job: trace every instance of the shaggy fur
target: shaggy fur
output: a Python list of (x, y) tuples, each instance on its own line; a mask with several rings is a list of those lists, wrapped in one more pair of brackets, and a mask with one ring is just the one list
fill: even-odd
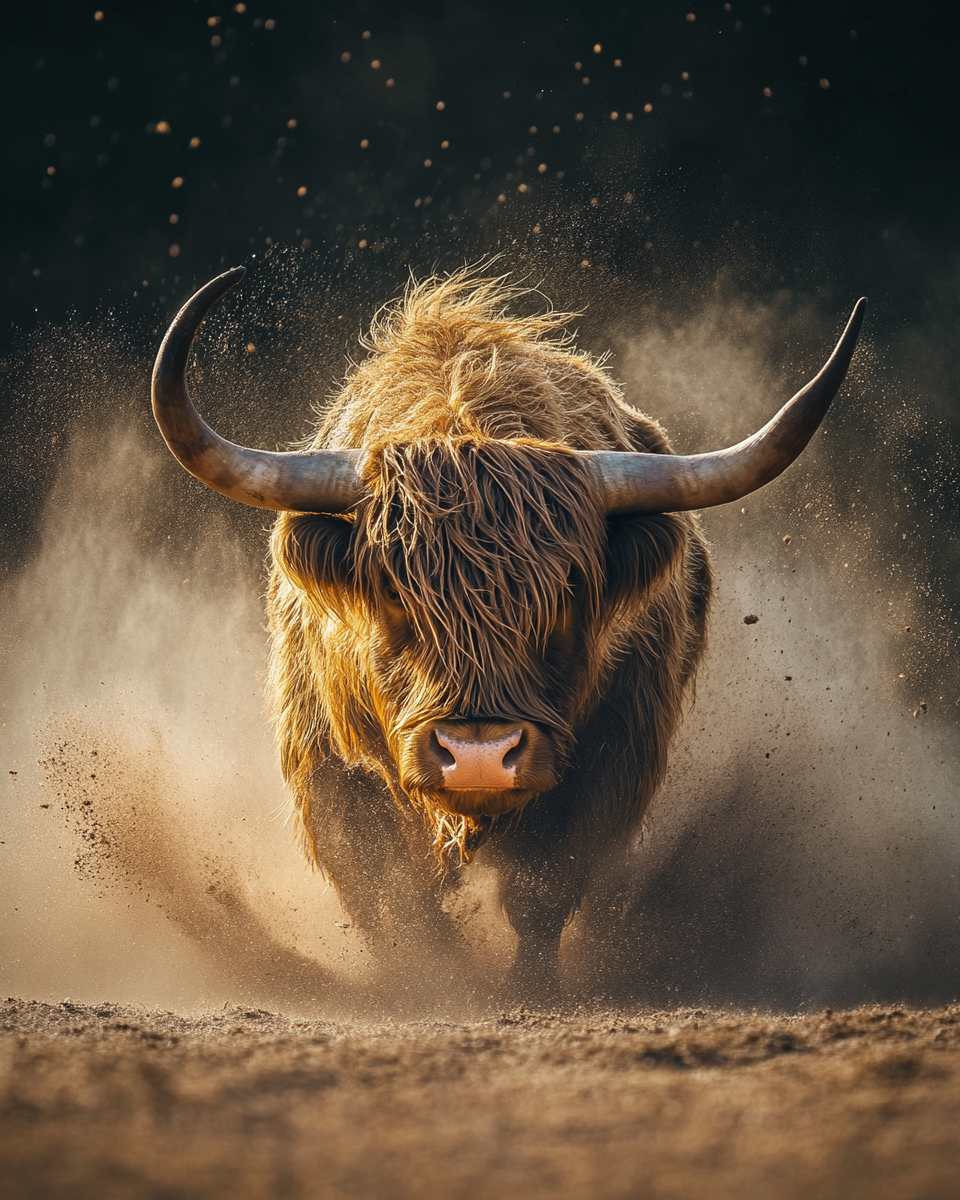
[[(561, 331), (568, 314), (513, 317), (504, 308), (517, 297), (500, 282), (463, 273), (410, 286), (401, 301), (378, 316), (366, 344), (369, 355), (349, 376), (311, 445), (320, 448), (363, 448), (370, 452), (366, 498), (350, 517), (281, 514), (274, 529), (269, 609), (273, 646), (271, 681), (285, 776), (291, 783), (305, 848), (341, 885), (332, 861), (345, 852), (320, 781), (332, 755), (347, 771), (380, 778), (401, 808), (418, 809), (438, 853), (469, 859), (479, 831), (471, 818), (451, 816), (424, 795), (403, 795), (397, 774), (406, 732), (427, 720), (478, 714), (531, 721), (550, 730), (566, 770), (564, 781), (511, 824), (529, 831), (562, 818), (569, 837), (587, 821), (598, 849), (635, 831), (665, 769), (667, 751), (702, 649), (711, 573), (695, 517), (685, 514), (606, 519), (591, 475), (573, 451), (587, 449), (671, 451), (661, 428), (627, 406), (612, 379), (595, 361), (575, 351)], [(548, 854), (546, 833), (533, 853)], [(362, 813), (353, 824), (363, 834)]]

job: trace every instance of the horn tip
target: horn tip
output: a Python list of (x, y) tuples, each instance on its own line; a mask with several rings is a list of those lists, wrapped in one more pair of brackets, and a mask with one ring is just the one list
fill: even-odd
[(855, 341), (858, 336), (864, 320), (868, 305), (867, 297), (860, 297), (857, 301), (850, 315), (844, 336), (852, 334)]

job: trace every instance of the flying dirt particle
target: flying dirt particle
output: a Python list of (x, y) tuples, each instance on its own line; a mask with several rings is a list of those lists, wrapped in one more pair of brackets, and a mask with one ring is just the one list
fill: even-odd
[(926, 701), (920, 701), (913, 714), (914, 718), (918, 718), (927, 712), (928, 707)]
[(785, 675), (784, 679), (786, 680), (784, 681), (792, 681), (793, 678), (792, 675)]
[(792, 536), (788, 534), (783, 536), (782, 540), (784, 545), (789, 545), (792, 540)]
[(753, 625), (759, 622), (759, 616), (755, 614), (747, 614), (743, 619), (743, 623), (746, 625)]

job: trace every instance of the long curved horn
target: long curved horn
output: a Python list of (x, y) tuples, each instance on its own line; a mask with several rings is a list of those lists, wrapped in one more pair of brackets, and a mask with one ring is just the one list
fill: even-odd
[(866, 298), (860, 298), (834, 351), (818, 375), (790, 400), (761, 430), (733, 447), (710, 453), (688, 456), (603, 451), (583, 452), (591, 463), (604, 489), (608, 514), (678, 512), (710, 507), (738, 500), (776, 478), (798, 457), (813, 435), (843, 381), (853, 355), (867, 305)]
[(184, 372), (193, 340), (207, 311), (246, 275), (244, 267), (227, 271), (204, 286), (183, 306), (168, 330), (155, 363), (152, 386), (153, 413), (170, 451), (189, 472), (209, 487), (244, 504), (264, 509), (332, 513), (354, 508), (362, 494), (362, 471), (365, 453), (357, 450), (273, 452), (250, 449), (224, 440), (200, 416), (188, 395)]

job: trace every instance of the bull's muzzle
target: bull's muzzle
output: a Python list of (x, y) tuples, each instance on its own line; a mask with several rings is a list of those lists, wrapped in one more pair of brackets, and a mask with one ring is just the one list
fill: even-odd
[(406, 790), (450, 812), (470, 816), (486, 815), (495, 816), (521, 807), (536, 795), (551, 790), (558, 782), (557, 755), (551, 737), (534, 723), (521, 720), (452, 719), (427, 723), (408, 740), (401, 762), (401, 783)]
[(521, 754), (519, 746), (525, 732), (520, 727), (498, 738), (476, 739), (459, 736), (441, 728), (435, 728), (434, 735), (440, 750), (438, 756), (443, 774), (444, 788), (450, 790), (498, 789), (514, 789), (518, 764)]

